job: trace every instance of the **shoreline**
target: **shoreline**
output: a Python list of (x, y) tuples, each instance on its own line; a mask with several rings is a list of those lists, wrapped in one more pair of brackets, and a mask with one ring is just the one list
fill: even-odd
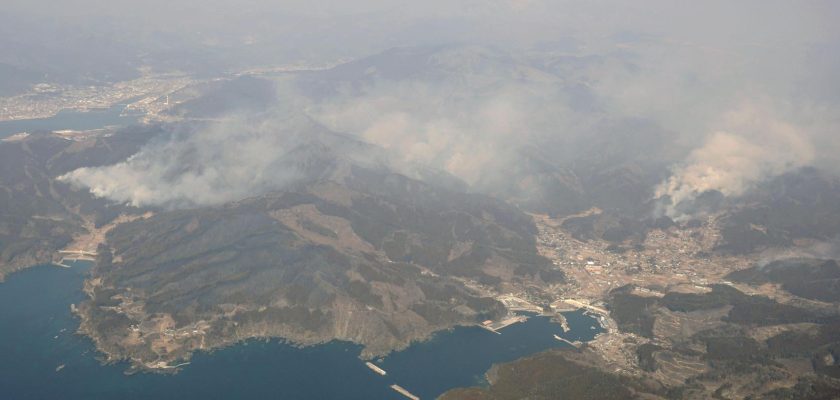
[[(213, 354), (214, 352), (241, 345), (247, 346), (250, 342), (278, 343), (292, 347), (302, 349), (325, 345), (336, 344), (358, 348), (357, 358), (363, 362), (369, 362), (375, 359), (384, 358), (407, 349), (413, 345), (427, 343), (433, 340), (439, 335), (453, 332), (456, 328), (478, 328), (487, 329), (477, 324), (462, 324), (436, 330), (421, 338), (405, 342), (386, 350), (374, 352), (369, 351), (367, 346), (361, 343), (334, 338), (327, 338), (304, 340), (297, 340), (281, 336), (255, 336), (239, 338), (223, 338), (218, 342), (201, 349), (194, 349), (186, 352), (185, 356), (166, 359), (157, 359), (153, 362), (132, 358), (121, 353), (104, 349), (104, 339), (87, 329), (82, 329), (83, 325), (87, 326), (90, 322), (88, 318), (83, 312), (82, 307), (76, 307), (76, 315), (80, 322), (77, 333), (91, 339), (94, 344), (95, 350), (104, 356), (104, 364), (114, 364), (126, 361), (130, 366), (125, 372), (129, 374), (148, 372), (167, 374), (181, 372), (183, 362), (185, 367), (196, 354)], [(552, 324), (560, 325), (549, 316), (537, 315), (549, 319)], [(587, 343), (597, 339), (598, 334), (590, 340), (581, 343)], [(592, 319), (599, 325), (596, 317)]]

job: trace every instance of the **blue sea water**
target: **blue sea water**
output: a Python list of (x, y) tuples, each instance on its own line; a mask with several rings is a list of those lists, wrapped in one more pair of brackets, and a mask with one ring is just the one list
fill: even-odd
[(66, 130), (92, 130), (114, 125), (119, 126), (129, 125), (137, 121), (137, 115), (121, 115), (126, 105), (118, 104), (106, 109), (97, 109), (84, 112), (69, 110), (63, 110), (52, 117), (22, 120), (0, 121), (0, 139), (23, 132)]
[(376, 361), (388, 374), (382, 377), (368, 369), (359, 358), (360, 346), (338, 342), (300, 349), (277, 341), (250, 341), (213, 352), (196, 354), (189, 365), (176, 375), (142, 374), (125, 376), (126, 364), (101, 365), (91, 341), (74, 333), (79, 323), (70, 311), (70, 305), (82, 301), (85, 297), (81, 290), (86, 267), (78, 264), (71, 269), (48, 266), (38, 266), (11, 275), (0, 287), (0, 399), (391, 399), (406, 399), (388, 387), (395, 382), (424, 399), (434, 398), (450, 388), (483, 384), (483, 374), (495, 363), (509, 361), (550, 348), (569, 346), (553, 338), (557, 334), (571, 340), (589, 340), (602, 330), (594, 319), (579, 312), (565, 313), (572, 330), (564, 335), (560, 326), (543, 317), (533, 317), (526, 322), (507, 327), (498, 335), (476, 327), (460, 328), (437, 334), (431, 339)]

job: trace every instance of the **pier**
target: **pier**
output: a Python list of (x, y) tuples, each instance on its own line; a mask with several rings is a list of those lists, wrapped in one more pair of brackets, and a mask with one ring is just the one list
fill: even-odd
[(512, 325), (516, 323), (523, 322), (527, 321), (528, 317), (526, 316), (517, 315), (498, 321), (484, 321), (480, 326), (485, 329), (492, 332), (497, 334), (501, 334), (500, 330), (508, 326)]
[(390, 387), (394, 390), (408, 398), (414, 400), (420, 400), (420, 398), (419, 397), (414, 395), (402, 387), (396, 384), (392, 384)]

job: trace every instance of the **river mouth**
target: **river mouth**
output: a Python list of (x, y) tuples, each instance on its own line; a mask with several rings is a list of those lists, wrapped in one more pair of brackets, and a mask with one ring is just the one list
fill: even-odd
[(359, 358), (361, 347), (349, 343), (337, 342), (303, 348), (294, 347), (277, 340), (252, 340), (212, 352), (196, 353), (190, 364), (174, 375), (143, 373), (126, 376), (127, 363), (102, 365), (90, 339), (76, 334), (78, 323), (69, 306), (84, 300), (85, 296), (81, 289), (88, 266), (80, 261), (69, 268), (37, 266), (10, 275), (0, 286), (0, 353), (0, 397), (18, 399), (60, 398), (65, 399), (188, 399), (271, 398), (294, 399), (406, 399), (389, 386), (395, 383), (423, 399), (433, 398), (452, 388), (484, 384), (484, 373), (495, 363), (510, 361), (548, 349), (570, 347), (552, 336), (557, 334), (571, 341), (592, 339), (601, 329), (596, 320), (578, 311), (565, 313), (571, 329), (566, 333), (547, 317), (533, 316), (525, 322), (511, 325), (496, 334), (477, 327), (463, 327), (440, 333), (428, 340), (373, 362), (388, 373), (383, 376), (370, 369)]

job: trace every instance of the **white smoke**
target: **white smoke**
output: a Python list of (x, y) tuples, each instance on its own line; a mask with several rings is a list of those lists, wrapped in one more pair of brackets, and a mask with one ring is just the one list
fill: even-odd
[(515, 152), (524, 145), (540, 142), (547, 136), (557, 139), (562, 136), (571, 136), (576, 132), (569, 128), (573, 122), (591, 117), (572, 113), (566, 104), (566, 100), (553, 86), (540, 87), (532, 82), (511, 83), (506, 76), (492, 76), (494, 86), (477, 88), (471, 84), (446, 84), (414, 81), (376, 85), (361, 95), (334, 98), (311, 108), (309, 112), (317, 120), (333, 130), (352, 133), (373, 144), (380, 146), (408, 162), (423, 164), (444, 170), (473, 185), (491, 177), (504, 174), (515, 160)]
[[(798, 89), (805, 57), (782, 48), (777, 52), (733, 46), (732, 51), (655, 39), (626, 43), (600, 43), (592, 48), (507, 51), (472, 46), (426, 47), (417, 53), (434, 55), (409, 59), (417, 65), (403, 66), (405, 59), (391, 59), (388, 53), (359, 61), (361, 64), (315, 76), (317, 94), (308, 93), (306, 84), (284, 86), (280, 99), (334, 131), (353, 134), (388, 151), (395, 158), (448, 171), (478, 189), (497, 196), (530, 196), (508, 187), (529, 187), (542, 171), (573, 171), (561, 180), (577, 186), (576, 175), (599, 173), (598, 168), (617, 159), (655, 161), (656, 168), (674, 163), (671, 176), (654, 188), (650, 183), (640, 183), (651, 194), (671, 196), (674, 206), (712, 189), (729, 196), (739, 196), (759, 181), (809, 164), (838, 169), (840, 106)], [(242, 117), (151, 144), (129, 160), (110, 167), (84, 168), (67, 174), (62, 179), (87, 188), (99, 196), (136, 205), (191, 205), (218, 204), (278, 188), (295, 179), (296, 172), (276, 168), (298, 127), (278, 117), (256, 122)], [(797, 73), (765, 67), (778, 64), (779, 55), (796, 60), (786, 64)], [(633, 146), (621, 137), (638, 138), (639, 147), (631, 149), (616, 146)], [(535, 150), (536, 157), (524, 160), (522, 149)], [(634, 122), (642, 122), (644, 132), (634, 133)], [(679, 217), (676, 206), (665, 211), (672, 217)], [(824, 81), (822, 75), (805, 82)]]
[(155, 206), (178, 207), (217, 204), (249, 197), (263, 191), (281, 187), (297, 178), (298, 171), (279, 168), (283, 157), (296, 142), (298, 132), (307, 127), (300, 120), (271, 118), (252, 120), (241, 117), (231, 117), (222, 122), (210, 124), (202, 128), (175, 133), (172, 137), (153, 141), (125, 161), (109, 166), (77, 169), (58, 178), (77, 186), (86, 187), (96, 196), (135, 206)]
[(840, 260), (840, 238), (836, 237), (829, 240), (806, 240), (800, 239), (796, 246), (785, 247), (781, 248), (776, 247), (763, 250), (759, 253), (757, 264), (762, 267), (772, 262), (782, 260), (796, 258), (804, 258)]
[(739, 196), (755, 184), (769, 178), (813, 163), (816, 153), (809, 134), (753, 104), (745, 104), (740, 108), (725, 115), (721, 123), (721, 129), (709, 135), (702, 146), (692, 151), (686, 160), (675, 168), (671, 177), (657, 186), (656, 197), (669, 196), (672, 204), (665, 212), (669, 217), (676, 218), (687, 217), (679, 214), (677, 204), (692, 200), (706, 191), (718, 191), (727, 196)]

